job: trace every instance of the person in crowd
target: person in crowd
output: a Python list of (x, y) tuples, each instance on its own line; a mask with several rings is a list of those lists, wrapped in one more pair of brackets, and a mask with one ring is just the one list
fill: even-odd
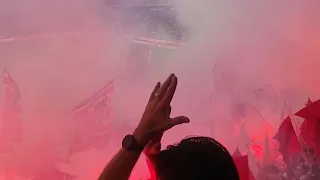
[(303, 174), (304, 176), (304, 166), (306, 166), (304, 157), (299, 157), (298, 159), (298, 163), (296, 167), (294, 172), (295, 176), (296, 177), (300, 178)]
[(309, 174), (310, 169), (309, 166), (305, 165), (303, 165), (302, 168), (302, 174), (300, 178), (300, 180), (309, 180), (310, 176), (310, 172)]
[[(127, 135), (123, 140), (121, 149), (107, 165), (101, 174), (98, 180), (127, 180), (139, 157), (145, 147), (150, 148), (144, 152), (150, 152), (146, 155), (153, 155), (150, 160), (156, 173), (155, 178), (158, 180), (211, 180), (215, 179), (220, 180), (239, 180), (239, 176), (235, 165), (231, 157), (226, 148), (212, 138), (204, 137), (190, 137), (183, 139), (180, 143), (170, 146), (165, 150), (159, 151), (161, 145), (160, 141), (163, 133), (167, 130), (177, 125), (185, 123), (189, 123), (189, 119), (183, 116), (170, 118), (171, 107), (170, 104), (175, 92), (177, 85), (177, 77), (172, 73), (163, 84), (158, 83), (153, 91), (139, 124), (132, 135)], [(154, 148), (158, 152), (150, 153)]]
[(314, 165), (318, 164), (317, 161), (317, 159), (315, 155), (312, 159), (311, 166)]
[(309, 149), (308, 152), (305, 157), (306, 161), (306, 165), (307, 163), (310, 167), (313, 163), (313, 159), (315, 158), (315, 153), (313, 149)]
[(320, 178), (320, 170), (318, 165), (314, 164), (311, 166), (311, 170), (310, 177), (309, 176), (310, 180), (319, 180)]
[(286, 166), (286, 172), (284, 176), (285, 177), (288, 179), (293, 179), (295, 176), (295, 169), (297, 165), (297, 160), (295, 156), (290, 156), (290, 159), (289, 164), (284, 165)]

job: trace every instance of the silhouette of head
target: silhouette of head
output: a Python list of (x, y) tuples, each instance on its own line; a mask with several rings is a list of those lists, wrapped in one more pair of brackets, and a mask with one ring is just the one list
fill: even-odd
[(158, 159), (156, 163), (156, 168), (157, 174), (160, 180), (175, 180), (179, 179), (188, 180), (211, 180), (216, 179), (235, 180), (239, 180), (239, 176), (235, 165), (231, 156), (225, 147), (218, 142), (211, 138), (207, 137), (187, 137), (179, 143), (172, 145), (168, 146), (167, 149), (160, 152)]

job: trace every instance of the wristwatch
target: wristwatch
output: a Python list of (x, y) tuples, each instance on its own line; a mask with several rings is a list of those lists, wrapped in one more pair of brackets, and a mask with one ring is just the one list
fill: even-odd
[(141, 153), (143, 151), (144, 147), (140, 145), (136, 139), (133, 135), (126, 135), (123, 140), (122, 143), (122, 147), (127, 150), (130, 151), (137, 153)]

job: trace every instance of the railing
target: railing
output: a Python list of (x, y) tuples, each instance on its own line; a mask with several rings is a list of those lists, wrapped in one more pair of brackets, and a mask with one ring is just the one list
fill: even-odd
[[(188, 44), (182, 42), (165, 40), (161, 39), (155, 39), (157, 38), (139, 36), (131, 35), (122, 35), (123, 38), (131, 40), (132, 43), (142, 44), (151, 46), (155, 46), (160, 48), (177, 49), (182, 46), (186, 46)], [(7, 37), (0, 37), (0, 43), (10, 43), (20, 41), (24, 41), (40, 39), (44, 39), (58, 37), (77, 36), (82, 35), (88, 33), (82, 32), (68, 32), (66, 33), (58, 33), (44, 34), (27, 36), (19, 37), (21, 36)], [(106, 33), (111, 36), (115, 36), (118, 34), (114, 33)]]

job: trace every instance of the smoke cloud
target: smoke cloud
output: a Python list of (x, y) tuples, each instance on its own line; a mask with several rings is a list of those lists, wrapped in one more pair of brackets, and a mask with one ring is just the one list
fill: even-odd
[[(293, 112), (302, 107), (308, 97), (315, 100), (319, 97), (320, 85), (317, 76), (320, 65), (320, 46), (318, 1), (297, 2), (293, 1), (278, 2), (274, 0), (262, 2), (248, 0), (240, 2), (231, 0), (226, 1), (216, 0), (176, 0), (168, 3), (175, 7), (177, 22), (186, 29), (186, 45), (177, 50), (162, 50), (150, 47), (151, 57), (143, 75), (138, 75), (139, 67), (135, 73), (128, 73), (129, 60), (138, 63), (140, 58), (145, 59), (140, 54), (131, 52), (132, 46), (131, 42), (120, 35), (108, 35), (111, 30), (120, 34), (129, 32), (143, 36), (149, 35), (146, 29), (132, 24), (137, 12), (129, 11), (121, 11), (108, 7), (104, 1), (94, 1), (32, 0), (27, 2), (19, 0), (1, 0), (0, 5), (0, 38), (15, 37), (35, 37), (45, 34), (51, 34), (50, 38), (38, 38), (0, 43), (0, 64), (2, 69), (7, 69), (16, 81), (20, 89), (23, 107), (24, 139), (15, 155), (14, 164), (24, 164), (16, 168), (23, 174), (41, 166), (52, 156), (50, 148), (62, 143), (69, 144), (75, 129), (75, 123), (69, 113), (73, 107), (108, 83), (110, 79), (115, 79), (115, 91), (113, 99), (113, 115), (117, 123), (126, 122), (133, 128), (138, 123), (151, 90), (157, 81), (163, 81), (169, 73), (174, 72), (180, 80), (173, 104), (173, 115), (188, 115), (191, 119), (192, 123), (171, 129), (164, 137), (164, 146), (172, 143), (188, 135), (213, 136), (221, 141), (225, 141), (225, 128), (233, 119), (231, 113), (235, 104), (244, 104), (248, 107), (246, 128), (251, 137), (257, 136), (261, 139), (265, 138), (265, 123), (260, 116), (264, 117), (272, 127), (272, 132), (268, 134), (271, 137), (281, 122), (279, 118), (284, 99), (292, 107)], [(121, 138), (119, 134), (104, 153), (93, 149), (73, 156), (70, 165), (58, 164), (61, 169), (78, 175), (80, 179), (88, 179), (97, 176), (107, 161), (117, 151)], [(264, 100), (258, 101), (255, 94), (256, 89), (262, 89), (270, 95), (263, 96)], [(146, 167), (142, 161), (136, 169), (138, 176), (142, 171), (148, 177)], [(174, 40), (162, 28), (160, 32), (162, 38)], [(64, 157), (68, 149), (61, 148), (58, 155)], [(120, 20), (125, 21), (121, 29), (115, 22)], [(58, 35), (64, 32), (79, 33), (75, 35)], [(213, 83), (215, 77), (222, 80), (219, 85)], [(31, 163), (40, 156), (43, 161)], [(232, 151), (235, 147), (235, 143), (227, 147)], [(213, 68), (216, 63), (218, 69), (213, 73)], [(252, 109), (257, 109), (260, 114), (256, 114)], [(262, 133), (256, 130), (261, 128)]]

